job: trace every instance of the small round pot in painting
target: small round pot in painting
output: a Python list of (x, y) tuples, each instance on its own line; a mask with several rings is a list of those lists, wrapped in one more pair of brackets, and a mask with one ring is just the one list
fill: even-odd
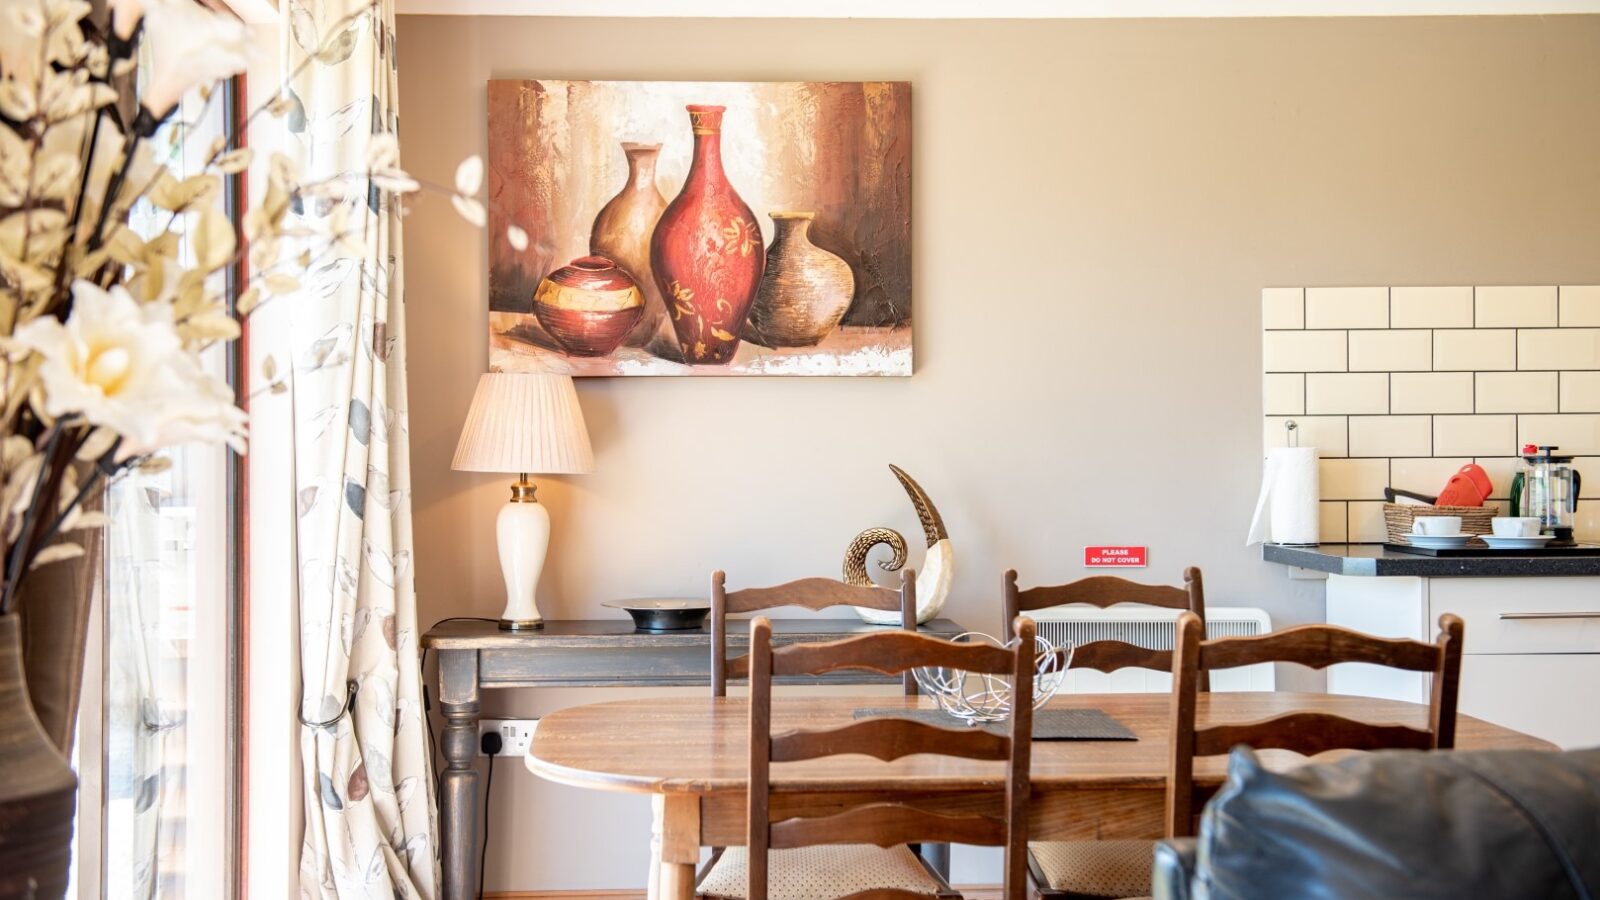
[(533, 300), (534, 312), (539, 322), (564, 351), (573, 356), (604, 356), (615, 350), (644, 313), (643, 295), (631, 277), (607, 257), (587, 256), (576, 259), (547, 276), (536, 289)]

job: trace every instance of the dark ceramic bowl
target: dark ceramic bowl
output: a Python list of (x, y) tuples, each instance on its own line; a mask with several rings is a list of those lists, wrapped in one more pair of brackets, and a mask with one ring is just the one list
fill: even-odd
[(641, 599), (602, 603), (606, 607), (626, 610), (633, 619), (636, 630), (655, 633), (669, 631), (695, 630), (703, 627), (710, 609), (705, 600), (671, 599)]

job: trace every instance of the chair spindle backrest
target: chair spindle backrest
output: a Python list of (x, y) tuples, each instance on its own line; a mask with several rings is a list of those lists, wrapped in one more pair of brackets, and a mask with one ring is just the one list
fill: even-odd
[[(1262, 635), (1203, 640), (1204, 628), (1197, 615), (1180, 616), (1176, 645), (1171, 713), (1172, 738), (1167, 797), (1167, 828), (1169, 837), (1189, 836), (1193, 831), (1195, 794), (1193, 777), (1194, 757), (1220, 755), (1241, 744), (1257, 749), (1286, 749), (1309, 756), (1329, 750), (1450, 749), (1454, 744), (1464, 624), (1453, 613), (1441, 616), (1435, 642), (1382, 638), (1331, 625), (1304, 625)], [(1293, 712), (1258, 721), (1195, 726), (1199, 676), (1209, 670), (1278, 662), (1299, 664), (1320, 669), (1338, 663), (1359, 662), (1433, 675), (1428, 729), (1419, 729), (1397, 724), (1375, 724), (1321, 711)]]
[[(1004, 898), (1025, 900), (1035, 657), (1035, 624), (1024, 616), (1015, 621), (1016, 644), (1009, 648), (961, 643), (904, 631), (887, 631), (823, 643), (792, 644), (774, 649), (770, 621), (759, 616), (751, 624), (748, 817), (749, 879), (747, 900), (767, 900), (767, 850), (821, 844), (870, 843), (885, 847), (919, 841), (1005, 846)], [(843, 669), (861, 669), (894, 675), (929, 665), (1006, 677), (1013, 686), (1013, 714), (1004, 733), (969, 727), (943, 728), (907, 718), (864, 718), (835, 728), (772, 733), (772, 683), (775, 676), (822, 674)], [(949, 813), (901, 802), (873, 802), (819, 817), (774, 819), (771, 812), (771, 764), (820, 758), (847, 753), (866, 754), (887, 762), (918, 753), (1007, 762), (1003, 814)], [(873, 893), (875, 900), (927, 900), (926, 895), (887, 891)]]
[[(1003, 581), (1004, 610), (1007, 623), (1022, 613), (1065, 604), (1084, 603), (1104, 609), (1120, 603), (1132, 603), (1193, 613), (1205, 622), (1205, 605), (1202, 573), (1198, 567), (1187, 567), (1184, 573), (1184, 587), (1144, 584), (1112, 576), (1095, 576), (1064, 584), (1018, 589), (1016, 570), (1006, 571)], [(1117, 640), (1099, 640), (1075, 647), (1070, 667), (1092, 669), (1107, 673), (1123, 668), (1137, 667), (1169, 672), (1173, 670), (1173, 653), (1169, 650), (1152, 649)], [(1202, 671), (1199, 690), (1209, 690), (1209, 676)]]
[[(727, 657), (727, 618), (729, 614), (753, 613), (786, 606), (798, 606), (814, 612), (838, 605), (860, 606), (883, 611), (900, 611), (903, 630), (916, 632), (916, 573), (908, 568), (901, 571), (901, 588), (897, 591), (882, 587), (861, 586), (823, 577), (806, 578), (770, 587), (747, 588), (730, 592), (725, 589), (725, 573), (719, 569), (711, 575), (711, 690), (714, 697), (726, 696), (727, 679), (748, 677), (749, 656)], [(902, 680), (906, 695), (916, 694), (915, 684), (908, 673)]]

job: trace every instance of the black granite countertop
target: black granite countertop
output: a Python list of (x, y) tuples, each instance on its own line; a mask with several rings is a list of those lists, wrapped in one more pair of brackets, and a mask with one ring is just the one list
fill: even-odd
[(1392, 551), (1375, 544), (1323, 544), (1312, 546), (1292, 546), (1267, 543), (1263, 547), (1263, 560), (1334, 574), (1353, 576), (1492, 577), (1600, 576), (1600, 556), (1519, 556), (1486, 552), (1482, 556), (1460, 557), (1435, 557)]

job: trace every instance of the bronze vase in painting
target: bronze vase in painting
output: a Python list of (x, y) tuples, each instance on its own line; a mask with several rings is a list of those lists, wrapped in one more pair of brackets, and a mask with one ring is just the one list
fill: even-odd
[(779, 211), (770, 213), (775, 229), (773, 244), (768, 254), (766, 268), (745, 332), (747, 338), (768, 347), (806, 347), (818, 345), (837, 326), (851, 303), (854, 292), (854, 276), (844, 259), (813, 244), (808, 233), (816, 213)]
[(680, 345), (684, 361), (692, 365), (725, 365), (732, 361), (765, 265), (764, 240), (752, 213), (729, 182), (723, 170), (720, 145), (724, 106), (688, 105), (695, 146), (692, 161), (683, 189), (662, 214), (651, 241), (651, 266)]
[(585, 357), (605, 356), (617, 348), (637, 323), (643, 312), (643, 296), (631, 277), (606, 257), (586, 256), (577, 259), (551, 273), (541, 282), (534, 295), (534, 312), (540, 324), (567, 354)]
[(667, 312), (650, 266), (650, 242), (657, 223), (667, 204), (656, 183), (656, 167), (661, 145), (623, 142), (621, 146), (627, 160), (628, 172), (627, 183), (599, 212), (594, 221), (590, 241), (590, 250), (593, 255), (609, 258), (630, 275), (644, 295), (643, 314), (624, 339), (626, 346), (641, 347), (648, 345), (662, 324)]
[(77, 781), (70, 765), (44, 731), (29, 699), (22, 660), (19, 616), (12, 614), (0, 616), (0, 900), (62, 898), (67, 888)]

